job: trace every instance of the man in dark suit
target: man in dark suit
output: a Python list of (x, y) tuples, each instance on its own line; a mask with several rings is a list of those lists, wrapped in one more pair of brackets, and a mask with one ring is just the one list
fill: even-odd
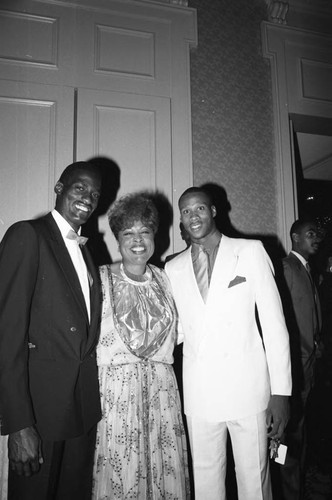
[(286, 462), (280, 469), (282, 493), (284, 500), (298, 500), (303, 498), (303, 470), (305, 455), (305, 427), (306, 405), (314, 380), (314, 371), (321, 324), (321, 312), (317, 290), (311, 272), (308, 261), (311, 256), (317, 253), (320, 240), (319, 234), (315, 221), (298, 219), (292, 226), (290, 232), (292, 243), (292, 249), (288, 256), (283, 259), (283, 270), (286, 286), (281, 294), (283, 301), (285, 315), (290, 338), (293, 387), (291, 401), (291, 417), (286, 429), (285, 442), (288, 447)]
[(8, 487), (10, 500), (79, 500), (90, 499), (96, 424), (100, 418), (100, 407), (95, 348), (97, 342), (100, 318), (100, 292), (97, 274), (86, 247), (80, 245), (80, 229), (97, 207), (101, 186), (100, 174), (94, 165), (84, 162), (76, 162), (67, 167), (55, 185), (56, 201), (55, 210), (38, 219), (18, 222), (9, 228), (0, 245), (0, 399), (1, 433), (8, 436), (9, 475)]

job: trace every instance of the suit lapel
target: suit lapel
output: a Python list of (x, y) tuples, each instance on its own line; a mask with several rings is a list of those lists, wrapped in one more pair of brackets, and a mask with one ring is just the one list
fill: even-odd
[(302, 263), (298, 257), (291, 252), (289, 256), (292, 260), (298, 272), (302, 278), (302, 279), (306, 285), (305, 285), (311, 292), (312, 288), (312, 285), (310, 277), (307, 271)]
[(297, 256), (290, 252), (288, 257), (292, 260), (294, 267), (296, 267), (297, 271), (301, 276), (302, 282), (304, 282), (304, 286), (306, 286), (308, 290), (308, 294), (312, 294), (313, 307), (315, 307), (317, 318), (318, 330), (320, 330), (322, 325), (322, 319), (321, 308), (318, 291), (316, 286), (314, 282), (312, 283), (309, 275), (302, 263)]
[(221, 239), (211, 278), (210, 286), (207, 303), (215, 304), (216, 296), (219, 300), (220, 295), (226, 292), (231, 279), (234, 278), (234, 274), (238, 259), (232, 240), (226, 236), (224, 234)]
[(88, 324), (89, 322), (86, 307), (84, 296), (81, 287), (78, 276), (59, 229), (51, 214), (49, 214), (45, 217), (46, 225), (46, 229), (48, 233), (48, 237), (52, 240), (53, 244), (50, 247), (68, 284), (68, 286), (72, 292)]
[[(212, 274), (206, 305), (215, 303), (217, 297), (219, 301), (220, 294), (226, 292), (230, 281), (234, 277), (234, 273), (238, 260), (234, 245), (231, 239), (223, 235), (221, 239)], [(187, 276), (189, 281), (188, 284), (190, 286), (191, 292), (195, 289), (196, 294), (203, 303), (204, 303), (199, 290), (194, 272), (190, 246), (182, 255), (181, 263), (178, 269), (180, 276)]]
[(101, 291), (99, 275), (95, 267), (88, 249), (87, 249), (85, 245), (82, 249), (83, 256), (87, 266), (88, 271), (91, 277), (90, 290), (90, 323), (89, 336), (87, 346), (87, 352), (91, 350), (95, 345), (97, 341), (97, 335), (99, 324), (100, 317), (101, 313)]

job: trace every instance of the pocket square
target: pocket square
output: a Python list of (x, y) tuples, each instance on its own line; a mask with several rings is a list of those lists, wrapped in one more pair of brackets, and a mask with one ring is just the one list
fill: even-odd
[(230, 288), (244, 282), (246, 282), (246, 278), (242, 276), (237, 276), (229, 283), (228, 288)]

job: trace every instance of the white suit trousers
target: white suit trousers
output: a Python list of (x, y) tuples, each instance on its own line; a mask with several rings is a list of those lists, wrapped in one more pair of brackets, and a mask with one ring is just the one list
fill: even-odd
[(234, 459), (239, 500), (272, 500), (272, 496), (269, 469), (266, 420), (266, 411), (256, 415), (235, 421), (219, 422), (211, 422), (187, 416), (187, 420), (193, 465), (196, 500), (226, 500), (225, 479), (226, 475), (227, 445), (227, 437), (229, 432), (232, 445)]

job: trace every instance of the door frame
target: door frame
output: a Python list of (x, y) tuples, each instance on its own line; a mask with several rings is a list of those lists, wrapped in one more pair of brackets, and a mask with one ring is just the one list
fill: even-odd
[(308, 119), (313, 126), (318, 123), (320, 127), (329, 122), (332, 117), (332, 98), (327, 79), (332, 77), (331, 53), (332, 37), (328, 35), (286, 26), (282, 26), (264, 21), (261, 26), (263, 56), (270, 60), (274, 123), (276, 175), (278, 208), (278, 235), (285, 249), (289, 252), (291, 243), (289, 237), (289, 229), (298, 216), (296, 182), (294, 178), (294, 171), (292, 141), (291, 137), (293, 132), (290, 120), (294, 123), (295, 130), (298, 130), (297, 121)]

